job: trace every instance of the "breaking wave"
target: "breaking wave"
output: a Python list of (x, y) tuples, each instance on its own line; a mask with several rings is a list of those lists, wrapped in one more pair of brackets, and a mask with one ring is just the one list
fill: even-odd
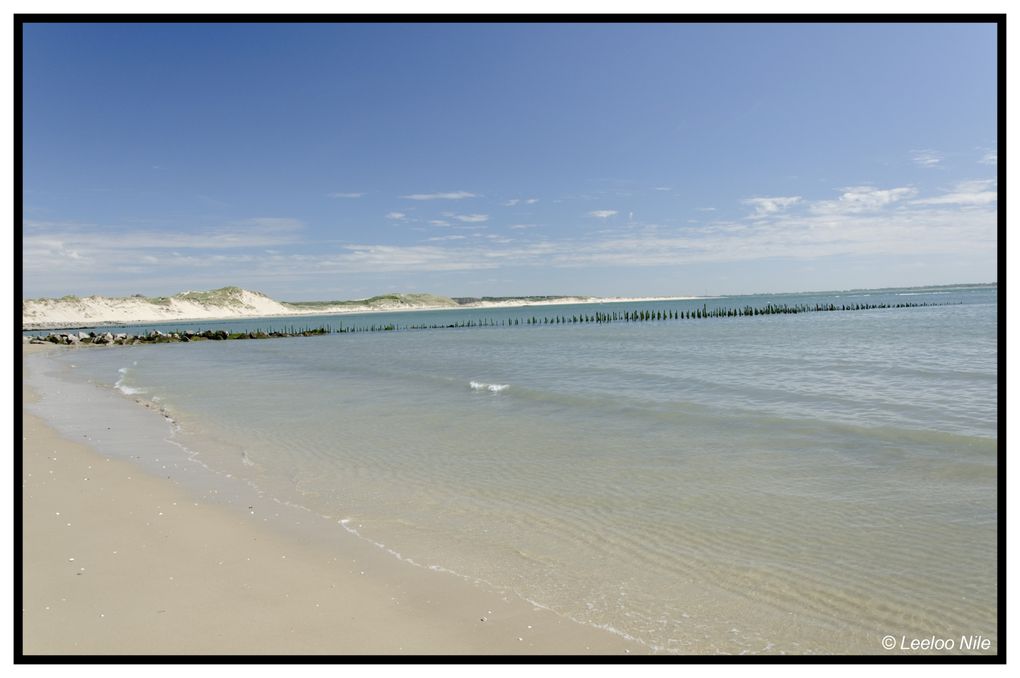
[(126, 395), (132, 395), (144, 393), (146, 392), (142, 389), (134, 388), (123, 384), (129, 370), (127, 367), (121, 367), (118, 371), (121, 375), (115, 383), (114, 387)]
[(509, 388), (509, 384), (491, 384), (473, 381), (470, 381), (469, 385), (471, 389), (481, 391), (485, 390), (493, 392), (499, 392)]

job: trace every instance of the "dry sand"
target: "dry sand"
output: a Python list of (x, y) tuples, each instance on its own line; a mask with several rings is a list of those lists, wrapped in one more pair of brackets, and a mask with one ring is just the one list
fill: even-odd
[[(87, 445), (65, 439), (38, 417), (23, 410), (23, 649), (23, 654), (548, 654), (643, 653), (647, 649), (609, 632), (576, 623), (527, 603), (449, 575), (408, 565), (349, 534), (324, 543), (308, 537), (312, 532), (279, 530), (248, 518), (244, 507), (224, 505), (196, 496), (183, 487)], [(58, 347), (25, 346), (26, 351), (66, 350)], [(28, 403), (37, 396), (23, 384), (23, 396)]]

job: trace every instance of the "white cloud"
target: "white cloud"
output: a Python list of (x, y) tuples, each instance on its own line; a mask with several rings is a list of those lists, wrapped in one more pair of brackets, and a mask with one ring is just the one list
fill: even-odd
[(996, 202), (998, 194), (994, 187), (996, 183), (994, 180), (972, 180), (957, 184), (952, 191), (939, 196), (912, 201), (912, 205), (947, 205), (951, 204), (962, 205), (986, 205)]
[[(917, 209), (881, 214), (793, 215), (781, 212), (753, 223), (716, 224), (677, 231), (630, 233), (622, 230), (597, 240), (546, 241), (527, 243), (509, 243), (484, 235), (486, 245), (477, 244), (452, 250), (423, 250), (400, 248), (399, 265), (426, 270), (456, 270), (503, 265), (572, 267), (589, 265), (634, 266), (674, 265), (678, 262), (742, 261), (777, 257), (806, 259), (836, 255), (862, 255), (986, 252), (995, 248), (995, 217), (992, 211), (976, 211), (961, 215), (957, 210), (935, 209)], [(359, 255), (358, 260), (367, 265), (368, 255)], [(488, 245), (509, 245), (494, 250)], [(380, 261), (378, 266), (397, 265)]]
[(487, 221), (489, 218), (489, 216), (485, 214), (466, 214), (462, 215), (455, 215), (455, 218), (463, 222), (472, 223), (479, 223)]
[(708, 212), (716, 211), (718, 209), (714, 207), (700, 207), (695, 209), (697, 209), (697, 211)]
[(143, 276), (146, 283), (151, 283), (155, 271), (180, 267), (211, 267), (253, 260), (264, 255), (223, 253), (232, 250), (257, 249), (301, 242), (302, 225), (297, 220), (285, 218), (255, 218), (232, 222), (198, 232), (175, 232), (170, 228), (128, 229), (123, 227), (81, 223), (26, 221), (23, 229), (22, 258), (26, 290), (45, 288), (47, 293), (65, 294), (71, 291), (91, 293), (104, 286), (117, 294), (115, 284), (124, 285), (129, 276)]
[(456, 191), (454, 192), (424, 194), (413, 194), (401, 196), (402, 198), (412, 200), (456, 200), (477, 197), (475, 194), (463, 191)]
[(780, 196), (776, 197), (763, 197), (746, 199), (741, 202), (753, 206), (755, 209), (754, 217), (772, 214), (785, 210), (789, 207), (801, 201), (801, 196)]
[(840, 189), (844, 191), (836, 201), (818, 201), (811, 205), (811, 211), (820, 214), (845, 213), (855, 213), (879, 210), (893, 203), (913, 196), (917, 193), (916, 189), (909, 187), (900, 187), (889, 189), (879, 189), (869, 186), (859, 186)]
[(63, 222), (26, 221), (24, 225), (31, 230), (24, 235), (24, 243), (61, 242), (84, 251), (97, 249), (110, 250), (155, 249), (216, 249), (271, 246), (296, 242), (303, 225), (297, 220), (288, 218), (253, 218), (231, 222), (226, 225), (197, 232), (139, 229), (131, 230), (119, 227)]
[(922, 167), (930, 168), (937, 167), (941, 162), (943, 158), (942, 154), (937, 151), (927, 149), (922, 150), (916, 150), (911, 152), (914, 163)]
[(516, 205), (522, 201), (518, 198), (513, 198), (515, 199), (510, 199), (502, 203), (503, 206), (511, 207)]
[(656, 191), (661, 191), (665, 192), (673, 190), (669, 187), (661, 186), (658, 187), (654, 187), (655, 192)]
[(485, 250), (475, 247), (449, 249), (435, 245), (402, 246), (388, 245), (350, 245), (345, 247), (346, 252), (316, 260), (317, 268), (321, 270), (357, 273), (361, 272), (418, 271), (448, 271), (498, 268), (501, 264), (499, 256), (485, 256)]
[(790, 210), (783, 205), (756, 218), (635, 228), (611, 220), (598, 224), (606, 228), (594, 235), (566, 239), (534, 238), (535, 224), (512, 224), (514, 238), (484, 233), (485, 226), (451, 218), (449, 228), (471, 229), (454, 235), (438, 234), (422, 243), (402, 245), (346, 244), (340, 246), (327, 242), (308, 242), (300, 222), (284, 218), (259, 218), (229, 223), (203, 232), (183, 233), (168, 229), (130, 229), (81, 224), (27, 221), (23, 224), (23, 258), (26, 292), (91, 293), (103, 287), (115, 294), (133, 292), (131, 280), (144, 280), (147, 286), (161, 284), (170, 292), (198, 285), (240, 284), (258, 289), (258, 285), (311, 280), (337, 274), (451, 271), (519, 267), (652, 266), (698, 263), (751, 261), (773, 258), (810, 260), (833, 256), (955, 255), (993, 261), (998, 247), (994, 180), (975, 180), (958, 184), (940, 195), (921, 196), (911, 187), (878, 188), (864, 185), (842, 189), (832, 200), (801, 201), (806, 209)]
[(525, 200), (525, 204), (531, 205), (536, 203), (539, 202), (539, 198), (529, 198)]
[(350, 198), (350, 199), (363, 197), (365, 193), (357, 192), (334, 192), (328, 194), (327, 193), (328, 197), (335, 198)]
[(428, 222), (432, 225), (436, 226), (445, 227), (450, 225), (448, 221), (442, 220), (431, 220)]
[(390, 212), (385, 215), (385, 218), (393, 220), (401, 220), (405, 219), (407, 215), (405, 213), (399, 212), (393, 211), (395, 212)]
[(589, 212), (589, 215), (598, 218), (603, 219), (611, 217), (619, 213), (615, 210), (595, 210)]
[(997, 165), (997, 150), (989, 150), (984, 153), (982, 157), (978, 162), (982, 164), (993, 165)]

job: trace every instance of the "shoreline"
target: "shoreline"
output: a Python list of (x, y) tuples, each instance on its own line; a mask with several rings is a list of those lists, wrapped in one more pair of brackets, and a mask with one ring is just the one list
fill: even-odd
[[(368, 542), (294, 507), (274, 506), (271, 518), (247, 509), (250, 496), (242, 486), (222, 492), (217, 479), (204, 494), (179, 480), (176, 466), (165, 472), (110, 454), (101, 441), (118, 433), (146, 443), (150, 456), (165, 447), (163, 417), (124, 398), (95, 398), (97, 416), (81, 442), (70, 439), (28, 408), (58, 394), (38, 393), (23, 379), (22, 520), (23, 531), (23, 653), (35, 655), (76, 654), (172, 654), (569, 655), (647, 653), (650, 649), (606, 630), (576, 622), (518, 598), (460, 578), (402, 562)], [(137, 426), (115, 416), (131, 409), (148, 423)], [(109, 417), (133, 430), (109, 433)], [(24, 346), (23, 356), (55, 349), (44, 346)]]
[(31, 331), (109, 327), (182, 322), (218, 322), (236, 320), (254, 320), (270, 318), (300, 318), (341, 315), (356, 315), (382, 313), (431, 311), (446, 311), (513, 308), (540, 306), (622, 303), (640, 303), (660, 301), (685, 301), (714, 298), (693, 296), (671, 296), (667, 297), (567, 297), (553, 300), (535, 301), (522, 301), (477, 302), (455, 306), (422, 306), (418, 307), (396, 306), (363, 307), (355, 308), (337, 308), (269, 314), (262, 313), (203, 316), (134, 317), (125, 319), (94, 321), (49, 322), (45, 321), (22, 323), (21, 331)]

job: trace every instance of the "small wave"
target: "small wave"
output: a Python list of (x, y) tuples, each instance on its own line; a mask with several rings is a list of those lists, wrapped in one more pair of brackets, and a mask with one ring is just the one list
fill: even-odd
[(477, 391), (487, 390), (493, 392), (499, 392), (508, 388), (510, 384), (491, 384), (473, 381), (468, 384), (472, 390), (479, 390)]
[(114, 387), (126, 395), (132, 395), (146, 393), (143, 389), (134, 388), (123, 384), (129, 370), (126, 366), (118, 369), (118, 371), (121, 375), (115, 383)]

